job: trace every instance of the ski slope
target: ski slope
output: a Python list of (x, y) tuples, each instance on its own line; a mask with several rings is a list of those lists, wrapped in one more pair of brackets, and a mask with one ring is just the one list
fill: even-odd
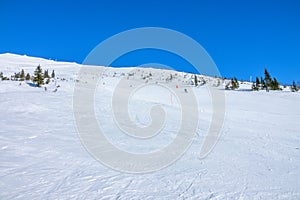
[[(200, 149), (211, 122), (212, 110), (210, 95), (206, 86), (192, 88), (197, 98), (199, 114), (199, 125), (193, 143), (183, 156), (170, 166), (152, 173), (138, 174), (122, 173), (105, 166), (93, 158), (82, 144), (76, 128), (73, 112), (73, 93), (80, 65), (75, 63), (60, 62), (11, 54), (0, 54), (0, 70), (6, 77), (23, 69), (32, 74), (37, 65), (41, 65), (43, 69), (55, 70), (56, 79), (47, 86), (47, 91), (43, 88), (32, 87), (25, 82), (11, 81), (0, 81), (0, 199), (300, 199), (300, 106), (300, 93), (293, 93), (286, 91), (263, 92), (250, 92), (251, 83), (243, 83), (239, 91), (224, 91), (226, 96), (226, 113), (221, 136), (212, 152), (204, 159), (199, 158)], [(149, 124), (149, 109), (151, 105), (162, 105), (168, 115), (163, 133), (148, 140), (134, 140), (123, 133), (115, 123), (111, 110), (111, 98), (122, 73), (130, 72), (131, 68), (107, 68), (95, 93), (95, 114), (109, 141), (120, 148), (130, 152), (147, 153), (168, 145), (175, 136), (180, 122), (175, 116), (180, 112), (176, 98), (164, 90), (154, 86), (142, 88), (134, 95), (129, 103), (129, 112), (132, 121), (143, 126)], [(146, 74), (151, 71), (153, 78), (159, 80), (171, 73), (181, 73), (155, 69), (139, 69)], [(145, 83), (145, 79), (135, 77), (137, 82)], [(207, 81), (216, 81), (212, 78), (203, 76)], [(190, 80), (182, 78), (186, 83)]]

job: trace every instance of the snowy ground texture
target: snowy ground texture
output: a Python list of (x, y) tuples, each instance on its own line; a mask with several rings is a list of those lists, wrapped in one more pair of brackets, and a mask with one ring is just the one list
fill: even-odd
[[(82, 145), (76, 130), (72, 107), (74, 85), (80, 64), (67, 63), (3, 53), (0, 57), (0, 71), (9, 76), (23, 69), (31, 74), (39, 63), (43, 69), (56, 70), (56, 79), (47, 86), (47, 91), (42, 88), (33, 87), (25, 82), (11, 81), (0, 81), (0, 199), (300, 199), (300, 93), (292, 93), (287, 91), (269, 92), (250, 92), (251, 84), (241, 84), (240, 91), (226, 91), (226, 115), (221, 137), (212, 152), (204, 159), (199, 159), (199, 153), (204, 136), (208, 129), (211, 116), (211, 104), (209, 94), (205, 86), (193, 88), (198, 100), (200, 119), (198, 131), (191, 147), (176, 163), (162, 170), (147, 174), (129, 174), (118, 172), (104, 166), (93, 158)], [(178, 122), (171, 117), (167, 119), (164, 134), (149, 142), (129, 143), (128, 138), (121, 135), (111, 116), (111, 98), (114, 86), (122, 73), (126, 73), (128, 69), (109, 69), (94, 98), (98, 106), (95, 112), (109, 139), (117, 146), (134, 152), (148, 152), (168, 144), (172, 138)], [(178, 112), (176, 101), (166, 93), (150, 87), (133, 97), (130, 107), (132, 120), (142, 124), (150, 123), (146, 112), (148, 104), (155, 102), (162, 105), (172, 114)], [(153, 78), (161, 79), (170, 71), (152, 69)], [(146, 79), (134, 77), (141, 82)], [(141, 69), (147, 74), (150, 69)], [(53, 92), (58, 84), (57, 92)]]

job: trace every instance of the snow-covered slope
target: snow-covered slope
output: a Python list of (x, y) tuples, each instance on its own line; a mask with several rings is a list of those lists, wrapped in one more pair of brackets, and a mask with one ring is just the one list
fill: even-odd
[[(212, 112), (210, 95), (205, 86), (193, 88), (199, 107), (200, 119), (197, 135), (188, 151), (173, 165), (153, 173), (143, 174), (128, 174), (115, 171), (103, 165), (94, 159), (81, 144), (75, 125), (73, 114), (73, 91), (80, 65), (75, 63), (68, 63), (3, 53), (0, 57), (0, 72), (8, 76), (23, 69), (32, 74), (37, 65), (41, 65), (43, 69), (56, 70), (56, 79), (47, 86), (48, 90), (31, 86), (25, 82), (11, 81), (0, 81), (0, 199), (300, 199), (300, 108), (297, 104), (300, 100), (300, 93), (282, 92), (250, 92), (251, 83), (241, 84), (241, 91), (225, 91), (226, 99), (226, 115), (220, 139), (211, 153), (204, 159), (199, 159), (199, 152), (210, 123)], [(150, 104), (161, 105), (172, 115), (167, 119), (164, 134), (153, 138), (149, 141), (132, 141), (121, 132), (116, 125), (111, 112), (111, 100), (115, 86), (122, 76), (131, 70), (107, 68), (95, 95), (95, 104), (99, 105), (95, 110), (98, 119), (107, 133), (109, 140), (121, 148), (131, 151), (144, 153), (167, 145), (174, 136), (179, 123), (172, 116), (179, 112), (177, 102), (167, 93), (154, 87), (148, 87), (133, 96), (129, 106), (132, 120), (143, 125), (149, 123), (148, 109)], [(171, 73), (188, 87), (189, 77), (182, 73), (155, 69), (140, 69), (142, 74), (136, 81), (145, 83), (150, 72), (156, 81), (167, 79)], [(209, 80), (213, 83), (215, 79), (203, 76), (204, 80)]]

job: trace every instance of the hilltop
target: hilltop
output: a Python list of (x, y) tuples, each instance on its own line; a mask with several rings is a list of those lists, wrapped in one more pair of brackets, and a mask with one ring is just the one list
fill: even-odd
[[(55, 71), (55, 76), (50, 83), (40, 88), (30, 85), (31, 81), (0, 81), (0, 164), (0, 199), (158, 199), (286, 199), (300, 199), (299, 187), (300, 167), (299, 153), (300, 145), (300, 108), (297, 104), (300, 100), (300, 93), (293, 93), (288, 90), (267, 92), (263, 91), (251, 92), (252, 83), (239, 81), (240, 86), (239, 90), (224, 90), (228, 80), (198, 74), (199, 82), (198, 88), (193, 85), (194, 74), (160, 69), (142, 68), (114, 68), (99, 66), (103, 73), (87, 74), (88, 79), (81, 78), (79, 73), (82, 65), (78, 64), (10, 54), (0, 54), (0, 72), (9, 77), (23, 69), (27, 73), (33, 74), (39, 64), (43, 70)], [(198, 126), (190, 147), (175, 163), (163, 169), (150, 173), (133, 174), (116, 171), (96, 160), (82, 144), (74, 116), (74, 87), (78, 84), (88, 90), (92, 80), (98, 80), (93, 98), (95, 115), (99, 125), (107, 138), (114, 145), (128, 152), (145, 154), (156, 151), (169, 145), (174, 139), (182, 123), (180, 102), (174, 93), (169, 91), (168, 86), (184, 96), (192, 93), (196, 96), (197, 107), (192, 107), (192, 111), (198, 110), (199, 114)], [(130, 82), (127, 87), (132, 89), (133, 93), (128, 100), (128, 114), (131, 121), (141, 127), (151, 124), (150, 108), (154, 106), (161, 106), (166, 114), (165, 124), (157, 135), (146, 139), (137, 139), (125, 134), (120, 127), (133, 128), (128, 124), (117, 124), (112, 111), (115, 88), (120, 88), (119, 102), (126, 96), (126, 88), (117, 84)], [(213, 114), (212, 98), (208, 85), (217, 90), (223, 91), (226, 98), (225, 104), (225, 117), (217, 143), (213, 149), (203, 160), (199, 153), (212, 122)]]

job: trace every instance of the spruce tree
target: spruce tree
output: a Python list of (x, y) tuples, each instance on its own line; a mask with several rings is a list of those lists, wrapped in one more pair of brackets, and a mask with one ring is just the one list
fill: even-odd
[(265, 75), (265, 80), (264, 78), (265, 82), (265, 86), (267, 91), (269, 91), (270, 85), (271, 87), (272, 79), (268, 71), (267, 70), (266, 68), (264, 73)]
[(231, 89), (230, 85), (231, 83), (232, 82), (228, 83), (227, 83), (225, 87), (226, 91), (227, 90)]
[(257, 91), (260, 89), (260, 81), (258, 77), (256, 77), (256, 81), (257, 82), (253, 83), (252, 88), (252, 90)]
[(25, 78), (25, 73), (23, 69), (22, 69), (20, 74), (20, 78), (24, 80)]
[(239, 87), (239, 83), (236, 77), (234, 77), (233, 82), (233, 89), (238, 89)]
[(258, 91), (261, 86), (261, 83), (258, 77), (256, 77), (256, 87)]
[(44, 78), (42, 72), (41, 66), (39, 64), (38, 66), (34, 72), (34, 75), (33, 82), (37, 84), (38, 87), (41, 87), (42, 84), (43, 86), (44, 82)]
[(258, 77), (256, 77), (256, 84), (259, 88), (260, 84), (260, 81)]
[(26, 81), (29, 81), (30, 79), (31, 78), (29, 73), (28, 72), (25, 78)]
[(198, 80), (197, 75), (194, 75), (194, 80), (196, 88), (198, 85)]
[(9, 78), (5, 77), (3, 74), (3, 72), (0, 72), (0, 80), (5, 81), (5, 80), (9, 80)]
[(257, 87), (255, 82), (253, 82), (252, 87), (252, 91), (258, 91), (259, 89)]
[(294, 92), (298, 92), (299, 90), (298, 86), (296, 84), (294, 80), (293, 83), (291, 87), (291, 91)]
[(53, 69), (51, 76), (51, 78), (55, 78), (55, 73)]
[(44, 75), (44, 78), (49, 78), (49, 75), (48, 70), (45, 70), (44, 73), (43, 77)]
[(272, 89), (270, 90), (280, 90), (280, 86), (279, 88), (280, 85), (276, 78), (274, 78), (271, 82), (270, 88)]
[(261, 89), (265, 89), (266, 87), (266, 85), (264, 80), (261, 76), (261, 82), (260, 80), (261, 85)]
[(229, 89), (234, 90), (239, 88), (239, 83), (237, 79), (235, 78), (237, 77), (235, 77), (231, 79), (230, 83), (227, 84), (225, 88), (225, 89)]
[(14, 80), (18, 80), (20, 77), (20, 72), (18, 73), (14, 73), (14, 74), (13, 78), (14, 76)]

